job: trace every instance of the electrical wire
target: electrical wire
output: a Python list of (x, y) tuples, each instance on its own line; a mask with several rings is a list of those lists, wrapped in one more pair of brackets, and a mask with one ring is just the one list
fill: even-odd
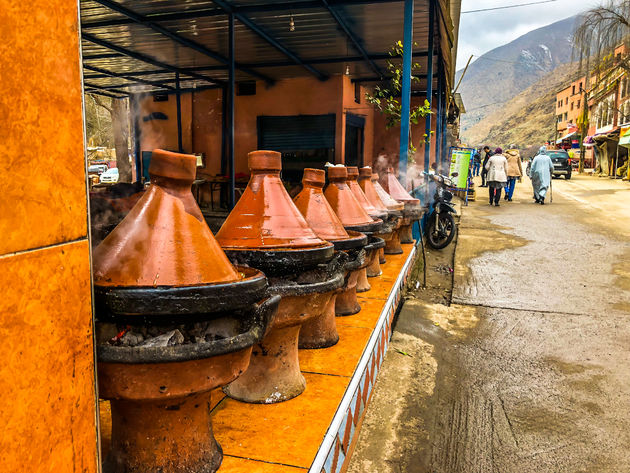
[(471, 10), (467, 11), (462, 11), (461, 14), (481, 12), (497, 10), (506, 9), (525, 6), (555, 2), (558, 0), (542, 0), (544, 1), (539, 1), (520, 4), (497, 7), (488, 8), (484, 9)]

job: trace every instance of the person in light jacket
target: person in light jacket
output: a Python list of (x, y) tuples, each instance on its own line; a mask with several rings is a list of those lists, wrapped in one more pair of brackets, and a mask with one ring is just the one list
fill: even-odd
[(546, 194), (551, 182), (552, 174), (554, 169), (552, 160), (546, 153), (546, 147), (542, 146), (540, 149), (538, 154), (532, 160), (529, 174), (532, 184), (534, 196), (534, 200), (538, 203), (544, 205)]
[(500, 148), (496, 148), (495, 152), (489, 159), (485, 166), (487, 173), (487, 183), (489, 190), (489, 201), (490, 205), (499, 206), (500, 199), (502, 190), (506, 185), (508, 178), (508, 165), (507, 160), (502, 153), (502, 149)]
[(512, 201), (515, 188), (516, 180), (521, 178), (523, 173), (519, 150), (516, 149), (516, 145), (511, 145), (510, 149), (506, 150), (505, 155), (508, 163), (508, 167), (507, 178), (508, 176), (507, 184), (505, 188), (505, 200)]

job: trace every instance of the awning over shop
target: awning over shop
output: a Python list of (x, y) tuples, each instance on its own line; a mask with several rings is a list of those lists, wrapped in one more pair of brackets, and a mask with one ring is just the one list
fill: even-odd
[(618, 145), (630, 148), (630, 125), (626, 125), (628, 126), (622, 126), (620, 130), (620, 137)]
[(570, 138), (575, 135), (576, 135), (577, 131), (572, 131), (574, 132), (569, 133), (562, 137), (557, 140), (556, 139), (556, 144), (560, 144), (561, 143), (565, 140)]

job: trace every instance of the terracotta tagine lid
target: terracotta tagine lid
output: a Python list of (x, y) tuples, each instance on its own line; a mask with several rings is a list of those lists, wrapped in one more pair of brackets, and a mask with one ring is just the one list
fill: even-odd
[(387, 218), (387, 209), (378, 209), (368, 200), (358, 182), (359, 172), (358, 167), (354, 166), (347, 166), (347, 183), (356, 198), (369, 215), (373, 218)]
[(324, 195), (343, 224), (347, 228), (356, 228), (373, 225), (376, 221), (371, 217), (368, 214), (357, 200), (352, 191), (347, 184), (347, 169), (343, 166), (328, 166), (328, 172), (329, 184), (325, 190)]
[(294, 198), (294, 202), (309, 224), (320, 238), (333, 242), (336, 249), (349, 249), (364, 246), (367, 242), (366, 236), (361, 233), (346, 230), (324, 195), (323, 190), (325, 182), (325, 172), (319, 169), (305, 168), (303, 178), (303, 190)]
[(210, 231), (191, 192), (191, 187), (196, 175), (196, 156), (180, 154), (157, 149), (153, 151), (149, 171), (151, 186), (123, 220), (93, 251), (94, 285), (99, 286), (134, 286), (147, 287), (170, 286), (196, 286), (215, 283), (240, 281), (243, 277), (230, 262)]
[(381, 185), (379, 181), (380, 178), (378, 173), (373, 172), (370, 179), (373, 185), (374, 189), (381, 200), (386, 206), (388, 210), (393, 211), (402, 211), (404, 208), (404, 204), (393, 199), (385, 190)]
[(303, 185), (303, 189), (293, 200), (296, 206), (302, 214), (310, 226), (320, 238), (330, 241), (350, 239), (350, 237), (348, 233), (330, 205), (324, 196), (323, 189), (325, 182), (325, 172), (319, 169), (305, 168), (302, 181)]
[(246, 189), (215, 237), (224, 249), (304, 249), (330, 246), (330, 244), (318, 237), (292, 201), (280, 178), (281, 164), (281, 153), (273, 151), (255, 151), (247, 154), (251, 177)]
[(396, 177), (394, 173), (394, 169), (390, 166), (387, 170), (383, 186), (385, 190), (389, 193), (392, 198), (396, 200), (404, 203), (416, 205), (420, 203), (419, 200), (412, 197), (401, 184)]
[(358, 183), (368, 201), (376, 208), (381, 211), (387, 211), (388, 209), (379, 196), (375, 189), (371, 179), (372, 177), (372, 169), (369, 167), (362, 167), (359, 171)]

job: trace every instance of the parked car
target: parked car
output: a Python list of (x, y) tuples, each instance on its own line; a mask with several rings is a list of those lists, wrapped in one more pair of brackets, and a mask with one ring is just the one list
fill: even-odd
[(100, 175), (108, 170), (108, 166), (104, 164), (93, 164), (88, 166), (88, 175)]
[(571, 179), (572, 171), (572, 166), (571, 159), (568, 154), (565, 150), (548, 150), (547, 155), (551, 158), (554, 168), (553, 177), (564, 176), (566, 180)]
[(117, 168), (111, 168), (106, 171), (102, 174), (100, 176), (100, 182), (105, 183), (117, 183), (119, 179), (119, 173)]

